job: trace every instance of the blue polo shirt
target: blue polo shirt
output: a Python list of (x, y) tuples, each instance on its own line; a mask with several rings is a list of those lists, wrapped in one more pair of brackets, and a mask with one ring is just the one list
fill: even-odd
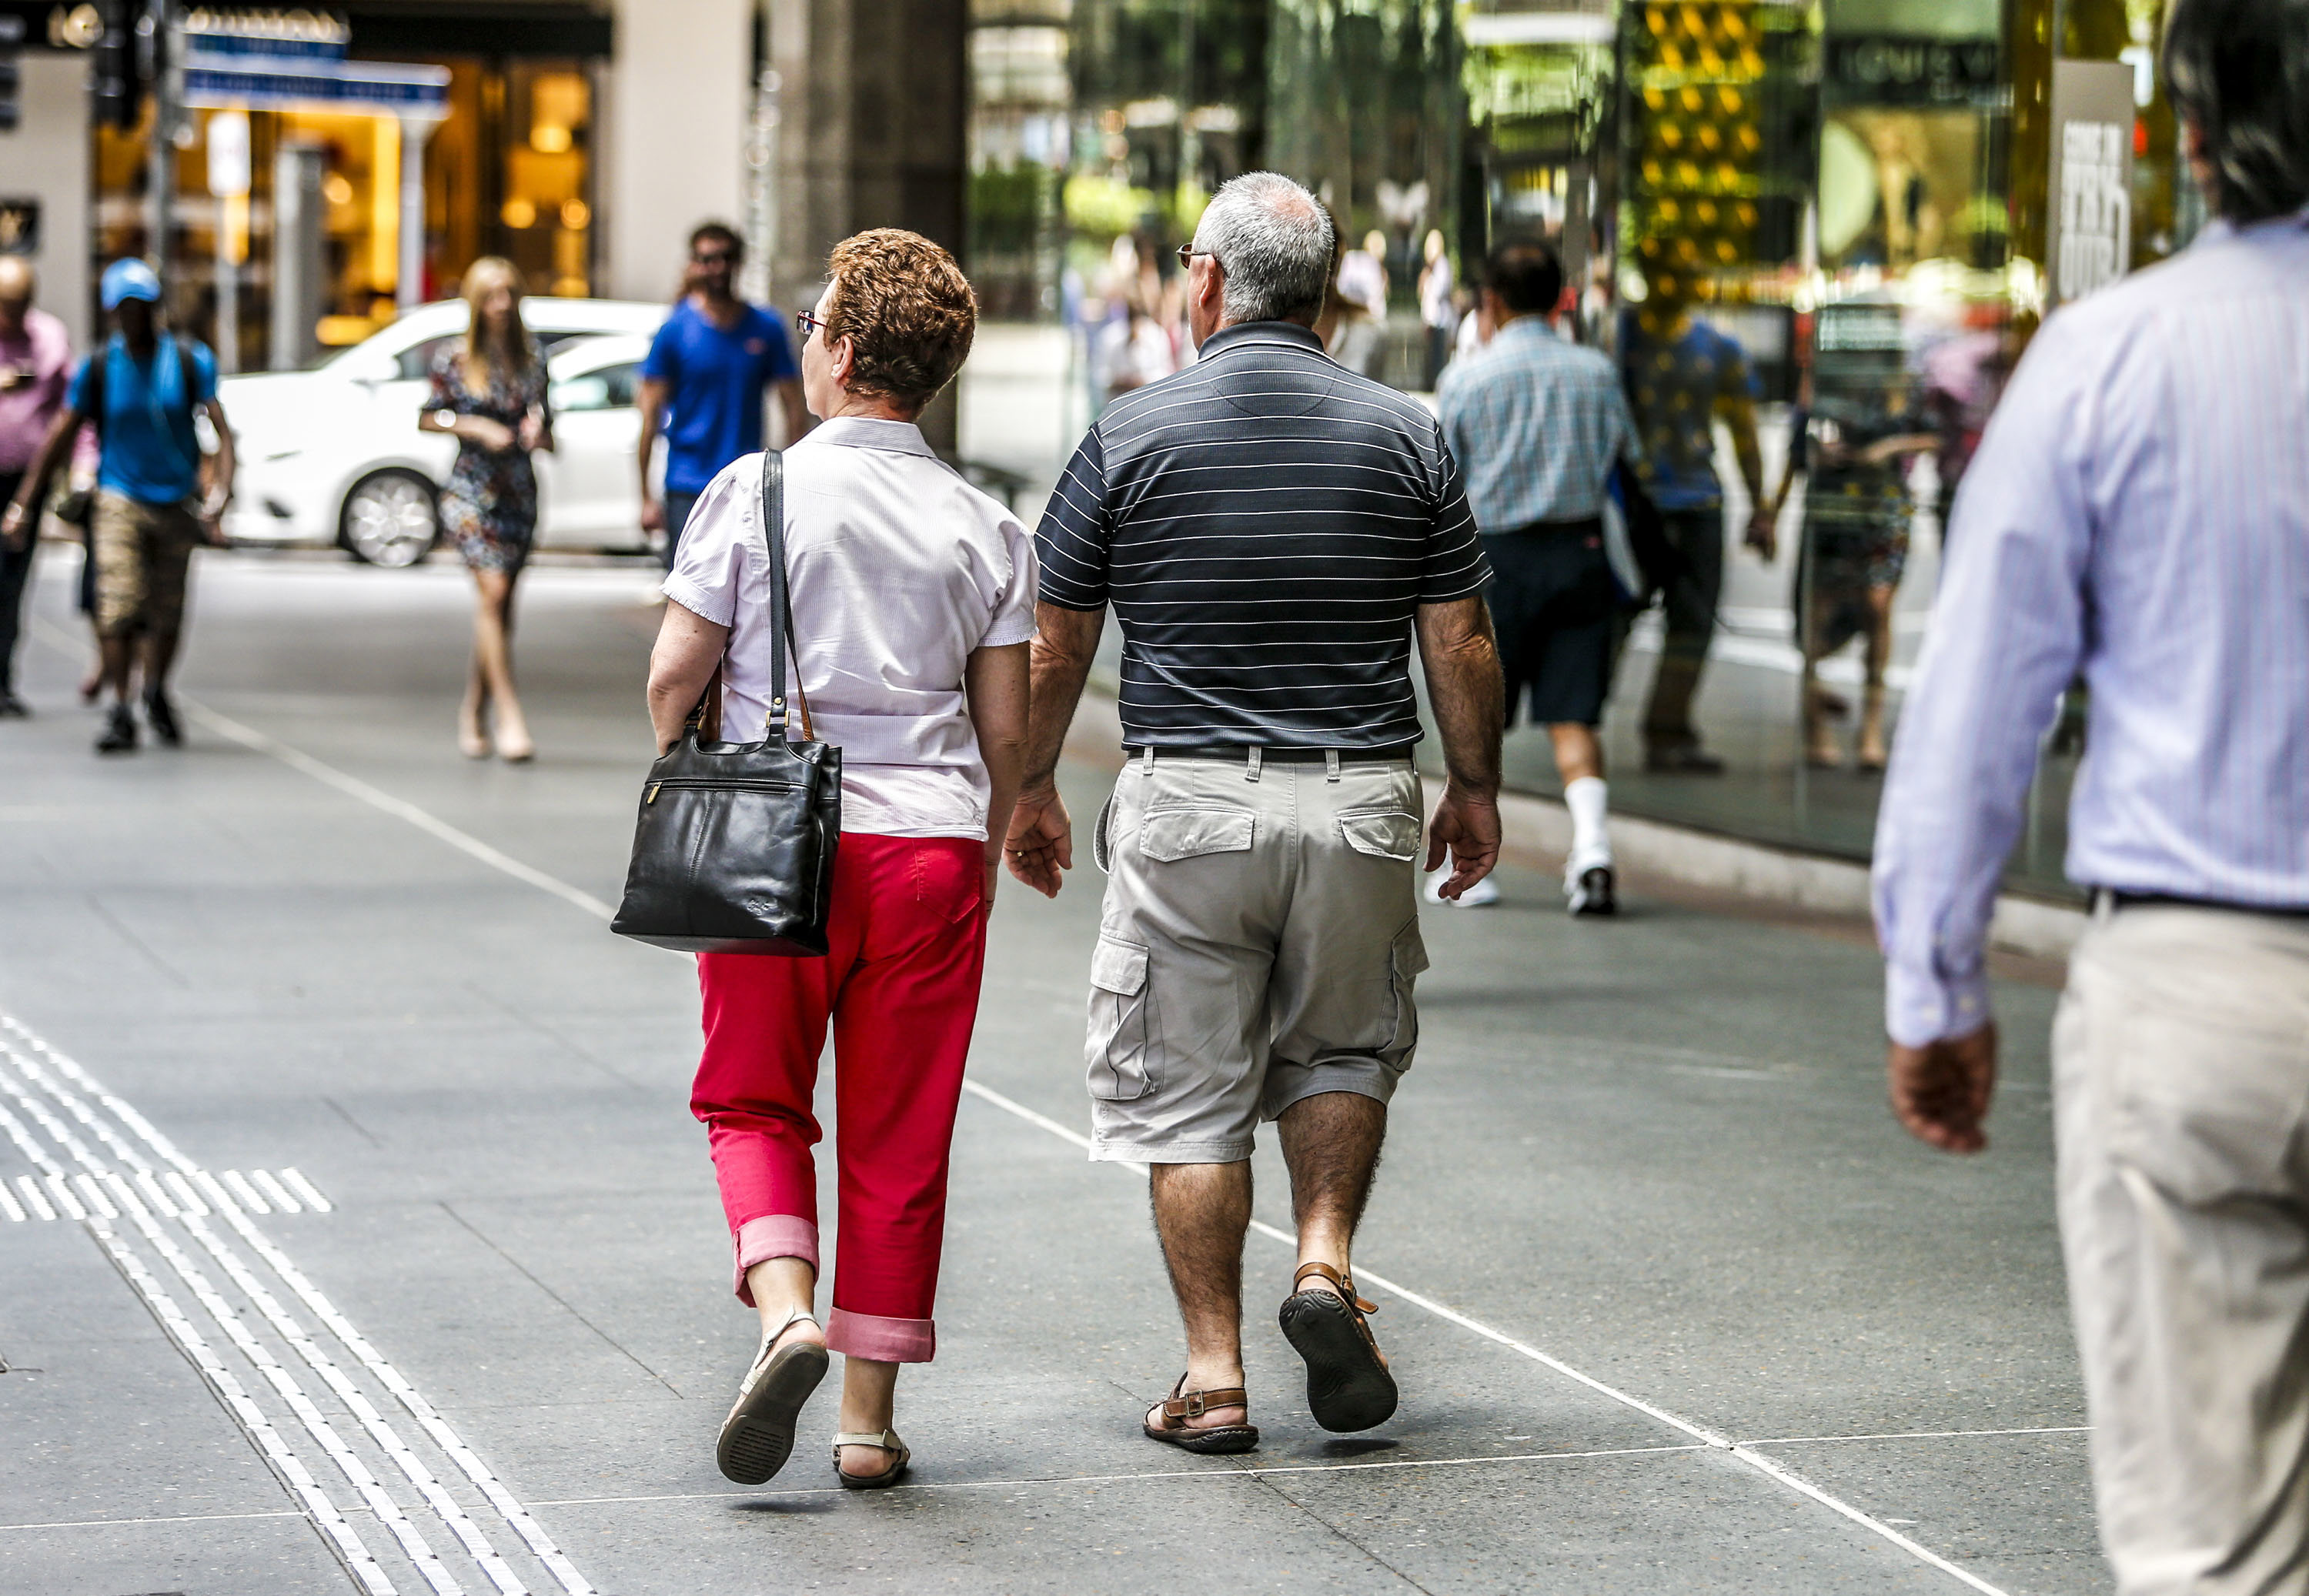
[(202, 451), (193, 422), (195, 407), (216, 395), (216, 358), (206, 346), (189, 340), (190, 368), (183, 358), (184, 347), (174, 336), (160, 335), (151, 354), (141, 360), (130, 353), (123, 338), (116, 333), (75, 372), (66, 399), (72, 410), (88, 415), (89, 370), (99, 358), (107, 363), (102, 381), (104, 414), (98, 419), (101, 443), (99, 486), (150, 505), (177, 504), (196, 493)]
[(763, 396), (770, 384), (799, 377), (799, 367), (782, 317), (774, 309), (747, 305), (736, 324), (725, 331), (683, 298), (661, 326), (642, 367), (642, 376), (668, 385), (668, 402), (662, 421), (668, 449), (664, 488), (669, 493), (700, 494), (727, 464), (763, 448)]
[(1645, 475), (1650, 496), (1659, 509), (1677, 511), (1715, 508), (1723, 499), (1714, 462), (1713, 415), (1718, 398), (1755, 398), (1758, 392), (1741, 344), (1695, 317), (1673, 343), (1659, 344), (1647, 336), (1633, 309), (1622, 314), (1621, 349), (1626, 392), (1646, 458)]

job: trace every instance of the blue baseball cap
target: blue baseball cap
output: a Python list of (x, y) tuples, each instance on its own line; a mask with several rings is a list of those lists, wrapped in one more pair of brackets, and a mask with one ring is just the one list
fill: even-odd
[(106, 311), (115, 310), (123, 301), (138, 300), (157, 304), (162, 298), (161, 284), (157, 275), (145, 262), (134, 256), (115, 261), (104, 270), (100, 280), (100, 303)]

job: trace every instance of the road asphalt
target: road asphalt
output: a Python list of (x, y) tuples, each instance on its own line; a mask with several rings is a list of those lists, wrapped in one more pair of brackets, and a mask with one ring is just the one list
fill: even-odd
[[(1137, 1170), (1085, 1160), (1080, 1033), (1100, 880), (1086, 860), (1053, 903), (1009, 886), (996, 910), (984, 1005), (956, 1139), (937, 1361), (902, 1379), (898, 1425), (916, 1454), (909, 1486), (864, 1497), (834, 1488), (829, 1383), (784, 1473), (759, 1490), (719, 1477), (712, 1441), (755, 1344), (754, 1316), (729, 1296), (729, 1245), (687, 1087), (698, 1035), (688, 962), (607, 934), (647, 749), (639, 686), (656, 618), (637, 565), (541, 565), (525, 582), (519, 653), (540, 755), (526, 768), (459, 758), (451, 733), (468, 628), (465, 578), (450, 564), (387, 574), (316, 556), (203, 556), (183, 687), (189, 746), (103, 761), (72, 690), (85, 660), (68, 552), (48, 552), (20, 677), (39, 713), (0, 740), (0, 1594), (29, 1596), (450, 1591), (682, 1596), (768, 1592), (2106, 1592), (2085, 1476), (2085, 1424), (2053, 1228), (2045, 1034), (2055, 994), (2040, 981), (1999, 987), (2010, 1057), (1989, 1153), (1959, 1162), (1909, 1142), (1881, 1106), (1878, 966), (1857, 927), (1787, 924), (1635, 884), (1618, 922), (1570, 922), (1543, 869), (1509, 867), (1499, 908), (1429, 912), (1420, 1055), (1404, 1085), (1356, 1262), (1405, 1394), (1398, 1416), (1366, 1436), (1320, 1431), (1273, 1314), (1289, 1285), (1288, 1193), (1272, 1147), (1262, 1147), (1247, 1272), (1248, 1367), (1260, 1450), (1201, 1460), (1142, 1440), (1136, 1416), (1178, 1374), (1182, 1352)], [(1107, 777), (1090, 763), (1066, 772), (1077, 815), (1094, 813)]]

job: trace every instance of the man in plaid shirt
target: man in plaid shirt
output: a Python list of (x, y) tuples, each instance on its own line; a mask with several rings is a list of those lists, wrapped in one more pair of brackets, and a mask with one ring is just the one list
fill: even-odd
[[(1506, 715), (1510, 727), (1527, 694), (1529, 720), (1547, 727), (1575, 831), (1564, 876), (1570, 911), (1576, 916), (1611, 915), (1617, 909), (1602, 755), (1596, 734), (1610, 685), (1618, 593), (1604, 549), (1603, 517), (1610, 477), (1621, 460), (1639, 454), (1634, 428), (1613, 364), (1598, 351), (1563, 341), (1552, 327), (1562, 288), (1561, 264), (1545, 244), (1517, 242), (1496, 249), (1484, 265), (1477, 314), (1481, 347), (1445, 369), (1436, 392), (1439, 414), (1497, 580), (1488, 593), (1506, 682)], [(1458, 898), (1463, 908), (1497, 900), (1488, 880)]]

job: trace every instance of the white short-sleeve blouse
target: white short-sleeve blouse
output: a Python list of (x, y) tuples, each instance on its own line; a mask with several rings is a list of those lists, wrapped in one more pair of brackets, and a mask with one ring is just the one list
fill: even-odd
[[(1032, 537), (1009, 512), (938, 459), (912, 423), (844, 417), (822, 424), (785, 452), (784, 521), (799, 672), (818, 737), (843, 750), (843, 831), (911, 837), (986, 837), (990, 786), (962, 691), (965, 661), (975, 649), (1026, 643), (1033, 636), (1037, 569)], [(722, 470), (696, 501), (663, 591), (671, 600), (731, 630), (723, 676), (722, 736), (749, 741), (765, 723), (770, 695), (768, 554), (760, 522), (761, 455), (750, 455)]]

